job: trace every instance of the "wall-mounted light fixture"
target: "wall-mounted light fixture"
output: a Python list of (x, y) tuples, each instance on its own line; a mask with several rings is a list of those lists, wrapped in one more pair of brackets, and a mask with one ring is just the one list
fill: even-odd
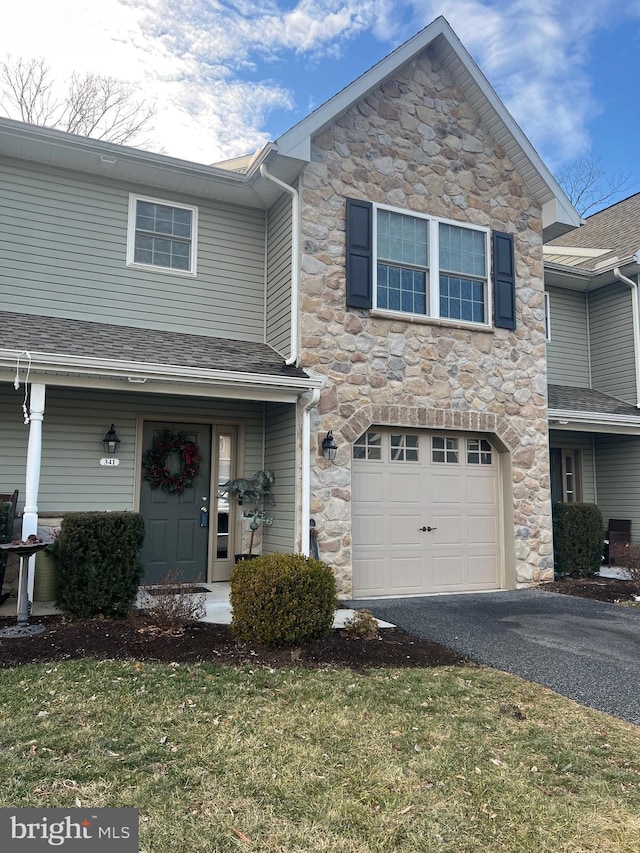
[(106, 452), (110, 454), (115, 454), (120, 446), (121, 441), (112, 423), (110, 428), (102, 440)]
[(331, 430), (329, 430), (326, 437), (322, 442), (322, 449), (324, 457), (328, 462), (334, 462), (338, 448)]

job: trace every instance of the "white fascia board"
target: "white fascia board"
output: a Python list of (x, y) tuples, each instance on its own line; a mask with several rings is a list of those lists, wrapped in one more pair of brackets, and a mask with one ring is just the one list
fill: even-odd
[[(594, 431), (626, 431), (631, 430), (640, 435), (640, 410), (637, 417), (631, 416), (623, 416), (605, 413), (549, 409), (548, 414), (549, 429), (578, 429), (586, 427), (592, 427)], [(606, 430), (601, 430), (600, 427), (610, 427)]]
[[(124, 378), (130, 382), (131, 387), (144, 384), (145, 380), (166, 382), (171, 381), (186, 384), (194, 383), (215, 385), (231, 389), (244, 387), (256, 390), (274, 388), (285, 389), (299, 395), (310, 389), (323, 387), (323, 381), (318, 379), (295, 377), (283, 379), (276, 376), (241, 372), (216, 370), (149, 363), (120, 361), (104, 359), (67, 356), (63, 355), (31, 352), (30, 371), (68, 371), (75, 374), (117, 378)], [(12, 350), (0, 350), (0, 367), (15, 369), (16, 360), (20, 355), (24, 361), (24, 351)]]

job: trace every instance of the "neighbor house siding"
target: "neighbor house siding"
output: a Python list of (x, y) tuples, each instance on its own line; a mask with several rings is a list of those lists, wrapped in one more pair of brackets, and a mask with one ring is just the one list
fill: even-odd
[[(3, 261), (0, 271), (0, 299), (3, 310), (215, 336), (262, 342), (264, 338), (264, 212), (199, 200), (36, 165), (4, 159), (0, 173), (0, 251)], [(198, 206), (197, 277), (126, 267), (127, 224), (130, 192), (164, 201)]]
[(593, 388), (630, 403), (636, 403), (636, 387), (631, 292), (629, 288), (621, 283), (589, 293), (589, 314), (591, 349), (592, 383)]
[(589, 360), (589, 341), (587, 319), (587, 303), (585, 294), (556, 288), (548, 288), (550, 308), (551, 340), (547, 343), (548, 381), (552, 384), (586, 387), (590, 387)]
[(292, 242), (291, 213), (291, 199), (286, 193), (268, 212), (267, 245), (267, 331), (266, 342), (286, 357), (290, 356), (291, 345), (290, 341), (291, 329), (291, 270)]
[(265, 467), (275, 473), (274, 495), (277, 502), (275, 506), (265, 508), (268, 515), (274, 517), (273, 525), (265, 527), (263, 552), (270, 553), (275, 551), (289, 553), (295, 550), (295, 513), (296, 489), (295, 484), (296, 462), (296, 406), (291, 404), (267, 404), (265, 420)]
[[(189, 422), (190, 418), (242, 424), (240, 469), (251, 474), (262, 467), (263, 421), (263, 404), (256, 402), (214, 400), (173, 396), (124, 394), (114, 391), (85, 391), (47, 387), (43, 430), (43, 456), (38, 507), (41, 512), (61, 512), (83, 510), (126, 510), (135, 508), (136, 444), (137, 417), (139, 413), (151, 420), (169, 420)], [(0, 387), (0, 492), (20, 488), (20, 508), (24, 502), (25, 468), (29, 426), (21, 427), (21, 398), (8, 384)], [(122, 442), (118, 451), (119, 467), (100, 467), (99, 460), (105, 455), (101, 440), (112, 421), (115, 425)]]
[(596, 438), (598, 497), (597, 501), (603, 517), (603, 522), (606, 528), (609, 518), (631, 519), (631, 532), (633, 541), (640, 542), (640, 479), (636, 473), (640, 468), (640, 437), (632, 436), (600, 434)]

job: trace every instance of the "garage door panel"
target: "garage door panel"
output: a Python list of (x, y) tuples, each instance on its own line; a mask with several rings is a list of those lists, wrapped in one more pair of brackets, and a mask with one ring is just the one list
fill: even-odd
[(422, 558), (419, 556), (411, 558), (407, 557), (395, 558), (390, 558), (390, 564), (391, 576), (390, 581), (397, 592), (410, 591), (422, 588)]
[(474, 505), (478, 505), (487, 504), (495, 506), (497, 502), (497, 483), (495, 477), (481, 476), (475, 476), (467, 478), (467, 499), (469, 504)]
[(384, 594), (387, 590), (388, 579), (385, 576), (383, 560), (378, 558), (354, 560), (353, 576), (354, 589), (360, 590), (362, 595), (368, 593), (374, 595)]
[(375, 545), (382, 546), (384, 542), (385, 524), (385, 520), (382, 516), (376, 515), (366, 516), (354, 517), (352, 527), (352, 533), (354, 545)]
[(352, 500), (365, 504), (370, 503), (379, 503), (383, 500), (385, 495), (384, 482), (384, 473), (382, 469), (375, 471), (370, 471), (354, 468), (354, 474), (352, 488)]
[(450, 589), (462, 586), (463, 578), (463, 561), (461, 556), (455, 555), (450, 556), (434, 557), (433, 562), (433, 583), (434, 589), (442, 588), (446, 588)]
[(400, 502), (401, 503), (418, 504), (421, 499), (421, 493), (423, 485), (423, 478), (419, 471), (408, 473), (404, 473), (404, 466), (400, 466), (403, 472), (393, 472), (389, 475), (388, 496), (392, 503)]
[(431, 500), (433, 504), (453, 503), (458, 504), (461, 502), (461, 479), (459, 475), (455, 474), (453, 475), (434, 475), (432, 479), (432, 487)]
[(392, 547), (398, 546), (403, 547), (409, 545), (419, 546), (423, 543), (421, 538), (424, 534), (420, 532), (419, 527), (421, 526), (419, 516), (394, 515), (389, 518), (389, 542)]
[[(434, 545), (448, 545), (452, 544), (459, 545), (463, 544), (463, 519), (459, 518), (461, 517), (434, 515), (429, 523), (435, 529), (425, 534)], [(430, 543), (424, 542), (428, 545)]]
[(472, 516), (468, 518), (468, 542), (472, 545), (497, 544), (498, 535), (497, 520), (494, 514), (491, 516)]
[(483, 585), (487, 588), (496, 588), (499, 582), (498, 559), (497, 553), (487, 555), (477, 555), (469, 558), (469, 583), (476, 587)]

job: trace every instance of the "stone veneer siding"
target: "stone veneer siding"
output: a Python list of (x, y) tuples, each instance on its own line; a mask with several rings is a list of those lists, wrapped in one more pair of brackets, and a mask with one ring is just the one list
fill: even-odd
[[(313, 375), (326, 377), (326, 385), (311, 420), (319, 451), (313, 449), (311, 511), (318, 524), (320, 556), (333, 566), (343, 593), (351, 592), (351, 443), (371, 425), (418, 426), (493, 433), (501, 439), (503, 458), (511, 467), (513, 511), (504, 513), (515, 525), (504, 534), (515, 541), (515, 583), (522, 585), (553, 577), (548, 457), (541, 210), (519, 175), (450, 78), (427, 53), (352, 108), (314, 139), (312, 161), (301, 176), (302, 272), (301, 366)], [(414, 320), (345, 308), (345, 199), (348, 195), (514, 234), (517, 272), (517, 330), (479, 329), (448, 321)], [(329, 428), (340, 448), (334, 465), (326, 464), (318, 446)]]

